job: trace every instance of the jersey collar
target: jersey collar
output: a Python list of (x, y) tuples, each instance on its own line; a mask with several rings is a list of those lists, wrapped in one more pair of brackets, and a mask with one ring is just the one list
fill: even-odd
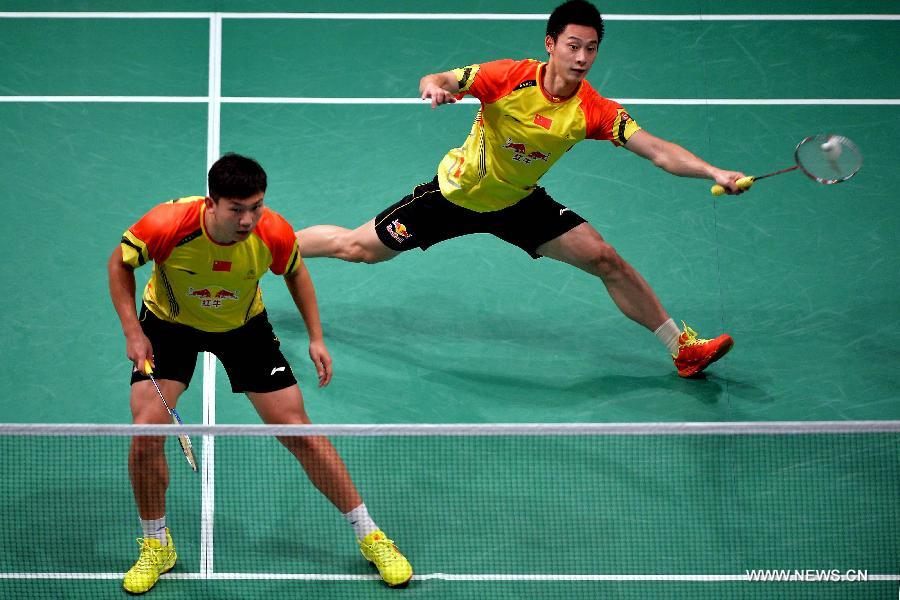
[(546, 68), (547, 62), (543, 62), (538, 65), (536, 78), (540, 89), (545, 98), (552, 103), (560, 104), (565, 102), (576, 96), (579, 93), (584, 82), (582, 80), (573, 93), (566, 97), (558, 97), (551, 94), (546, 90), (543, 84), (543, 78)]

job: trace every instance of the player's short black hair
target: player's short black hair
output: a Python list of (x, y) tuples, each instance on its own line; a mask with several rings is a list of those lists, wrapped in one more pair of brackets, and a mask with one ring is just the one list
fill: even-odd
[(265, 192), (267, 187), (267, 176), (260, 164), (253, 159), (234, 153), (226, 153), (213, 164), (208, 173), (208, 186), (210, 197), (217, 202), (221, 198), (246, 199), (260, 192)]
[(604, 26), (602, 18), (597, 8), (585, 0), (568, 0), (554, 9), (548, 20), (546, 34), (556, 41), (568, 24), (581, 25), (594, 28), (598, 37), (598, 43), (603, 40)]

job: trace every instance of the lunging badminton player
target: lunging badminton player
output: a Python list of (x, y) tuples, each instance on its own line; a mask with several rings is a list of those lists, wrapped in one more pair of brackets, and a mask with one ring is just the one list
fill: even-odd
[(653, 332), (672, 356), (679, 375), (687, 378), (700, 372), (730, 349), (734, 341), (726, 333), (710, 340), (700, 338), (686, 324), (681, 331), (642, 276), (583, 218), (553, 199), (537, 182), (572, 146), (585, 139), (607, 140), (653, 162), (657, 166), (673, 175), (711, 179), (732, 194), (741, 193), (734, 182), (744, 174), (715, 167), (679, 146), (643, 131), (620, 104), (601, 96), (585, 79), (595, 59), (604, 28), (598, 9), (584, 0), (573, 0), (556, 7), (549, 19), (545, 35), (546, 63), (533, 60), (501, 60), (476, 64), (422, 77), (420, 86), (422, 100), (430, 99), (433, 107), (454, 102), (468, 93), (482, 101), (472, 129), (461, 148), (451, 149), (439, 164), (436, 177), (355, 230), (331, 225), (313, 226), (296, 232), (304, 257), (331, 257), (356, 262), (374, 263), (391, 259), (411, 248), (425, 249), (446, 239), (478, 232), (490, 233), (538, 258), (544, 256), (565, 262), (600, 278), (618, 308), (628, 317)]
[[(307, 328), (310, 340), (309, 354), (317, 369), (320, 387), (328, 384), (332, 376), (331, 358), (325, 346), (313, 285), (299, 252), (292, 227), (283, 217), (263, 206), (268, 178), (255, 160), (229, 153), (213, 164), (208, 175), (209, 197), (185, 197), (156, 206), (125, 232), (108, 263), (111, 296), (125, 335), (127, 356), (135, 365), (131, 378), (131, 408), (135, 424), (161, 424), (170, 422), (168, 412), (142, 367), (149, 359), (165, 398), (172, 407), (188, 386), (200, 351), (212, 351), (224, 365), (234, 392), (245, 392), (266, 424), (309, 424), (300, 390), (268, 319), (257, 282), (267, 270), (282, 276)], [(362, 554), (377, 567), (384, 581), (391, 586), (403, 585), (413, 576), (410, 564), (372, 520), (337, 451), (326, 437), (296, 436), (279, 439), (296, 456), (312, 483), (342, 512), (355, 531)], [(146, 593), (176, 562), (176, 551), (166, 523), (165, 497), (169, 474), (163, 448), (164, 437), (134, 436), (129, 455), (129, 471), (143, 531), (139, 559), (125, 575), (123, 587), (131, 593)], [(145, 289), (139, 318), (135, 309), (135, 269), (153, 260), (153, 273)]]

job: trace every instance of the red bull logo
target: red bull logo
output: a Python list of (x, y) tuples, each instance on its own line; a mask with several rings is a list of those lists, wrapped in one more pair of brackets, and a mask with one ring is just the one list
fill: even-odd
[(188, 288), (186, 296), (200, 299), (200, 307), (207, 308), (217, 309), (221, 307), (226, 300), (239, 300), (239, 292), (230, 290), (223, 288), (215, 292), (209, 288), (199, 288), (201, 289)]
[(525, 143), (512, 141), (511, 138), (507, 138), (507, 142), (501, 147), (505, 149), (510, 149), (513, 153), (513, 160), (527, 164), (539, 159), (547, 163), (551, 153), (545, 153), (538, 150), (533, 150), (529, 152)]
[(387, 230), (390, 235), (399, 242), (403, 242), (413, 236), (412, 235), (404, 224), (395, 219), (386, 227)]

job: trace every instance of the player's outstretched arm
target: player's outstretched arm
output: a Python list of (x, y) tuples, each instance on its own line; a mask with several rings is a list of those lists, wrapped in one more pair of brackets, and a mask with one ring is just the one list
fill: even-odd
[(456, 102), (455, 94), (459, 93), (459, 85), (455, 75), (451, 70), (445, 72), (437, 73), (424, 76), (420, 81), (419, 89), (423, 100), (430, 99), (432, 110), (439, 105)]
[(668, 172), (678, 176), (711, 179), (726, 189), (728, 194), (739, 194), (745, 192), (734, 183), (745, 175), (741, 172), (725, 170), (713, 166), (677, 144), (659, 138), (643, 130), (639, 130), (632, 135), (625, 144), (626, 148), (636, 154), (651, 161), (656, 166)]
[(303, 319), (307, 329), (310, 342), (309, 351), (310, 357), (316, 368), (320, 387), (327, 386), (332, 377), (332, 360), (324, 342), (323, 332), (314, 287), (310, 276), (305, 264), (301, 263), (299, 267), (295, 272), (284, 277), (288, 289)]

